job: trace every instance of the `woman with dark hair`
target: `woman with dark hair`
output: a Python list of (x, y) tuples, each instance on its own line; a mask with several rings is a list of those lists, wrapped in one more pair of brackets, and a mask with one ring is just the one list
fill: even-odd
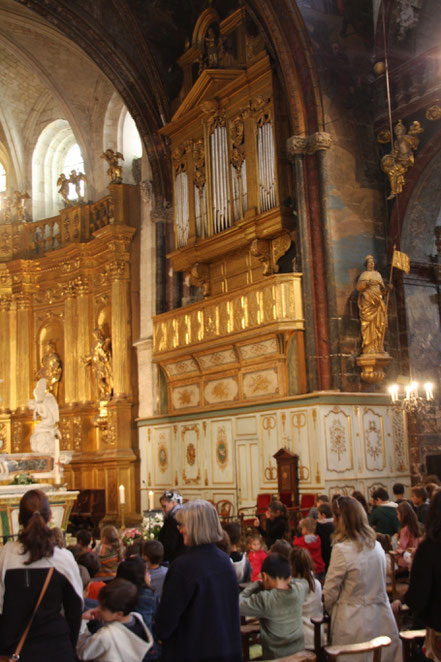
[(368, 517), (369, 517), (369, 508), (365, 497), (362, 492), (361, 492), (357, 490), (352, 493), (352, 497), (356, 499), (361, 504), (365, 511)]
[(396, 551), (400, 555), (398, 558), (398, 565), (403, 568), (409, 568), (410, 564), (404, 556), (406, 551), (415, 551), (420, 542), (420, 534), (418, 521), (414, 510), (410, 504), (406, 501), (402, 501), (397, 508), (397, 516), (400, 524), (400, 528), (398, 534), (398, 546)]
[[(362, 642), (381, 635), (388, 635), (392, 640), (392, 644), (383, 651), (384, 662), (401, 662), (402, 658), (397, 626), (390, 605), (386, 590), (386, 580), (385, 555), (380, 544), (375, 538), (375, 532), (369, 525), (365, 511), (357, 500), (349, 496), (342, 496), (332, 502), (335, 527), (331, 559), (323, 590), (325, 607), (331, 616), (331, 637), (333, 645), (350, 644)], [(360, 662), (370, 659), (368, 655), (360, 656)], [(341, 661), (344, 662), (346, 658), (342, 656)]]
[(441, 609), (440, 605), (441, 587), (441, 492), (437, 492), (433, 497), (426, 521), (426, 537), (419, 545), (414, 557), (410, 577), (409, 589), (403, 598), (402, 602), (407, 604), (418, 618), (423, 622), (427, 629), (425, 646), (427, 658), (435, 660), (441, 660), (440, 648), (441, 636)]
[(271, 501), (265, 514), (266, 520), (266, 525), (265, 530), (261, 525), (259, 518), (255, 517), (254, 525), (264, 538), (265, 543), (268, 549), (279, 539), (283, 539), (287, 529), (288, 520), (287, 513), (287, 509), (285, 505), (278, 501)]
[(158, 639), (162, 641), (162, 662), (238, 662), (242, 661), (237, 577), (229, 557), (216, 546), (223, 534), (217, 513), (213, 505), (204, 500), (195, 500), (184, 505), (176, 515), (187, 551), (175, 559), (166, 576), (156, 619)]
[(182, 536), (179, 530), (176, 515), (182, 506), (183, 499), (179, 492), (171, 490), (164, 492), (160, 499), (160, 503), (164, 514), (164, 523), (158, 535), (158, 539), (162, 544), (164, 548), (164, 561), (172, 562), (178, 556), (184, 552), (185, 548)]
[(81, 622), (82, 602), (82, 584), (77, 564), (69, 551), (58, 547), (48, 523), (52, 515), (47, 496), (43, 491), (34, 489), (25, 493), (20, 502), (19, 523), (23, 527), (16, 542), (9, 542), (0, 550), (0, 645), (2, 654), (12, 655), (30, 619), (50, 568), (55, 570), (36, 614), (20, 655), (20, 662), (75, 662), (74, 652)]

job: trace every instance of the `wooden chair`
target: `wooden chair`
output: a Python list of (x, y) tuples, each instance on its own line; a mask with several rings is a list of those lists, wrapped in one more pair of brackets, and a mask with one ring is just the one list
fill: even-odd
[(317, 658), (315, 654), (312, 651), (304, 650), (291, 655), (280, 658), (273, 660), (273, 662), (315, 662)]
[(391, 577), (390, 583), (387, 583), (387, 590), (389, 597), (392, 601), (397, 599), (401, 599), (407, 590), (408, 588), (408, 584), (404, 582), (399, 581), (396, 574), (399, 569), (398, 562), (398, 554), (394, 551), (389, 551), (389, 556), (391, 560)]
[(329, 661), (330, 662), (334, 662), (341, 655), (356, 655), (363, 652), (373, 652), (373, 662), (381, 662), (381, 654), (382, 648), (391, 645), (391, 639), (386, 636), (379, 636), (369, 641), (353, 644), (329, 646), (325, 646), (325, 652)]
[(403, 662), (410, 662), (414, 653), (416, 653), (416, 649), (417, 645), (421, 643), (425, 639), (426, 633), (426, 629), (420, 630), (406, 630), (400, 631), (399, 635), (402, 642), (403, 652)]
[(322, 639), (321, 635), (322, 627), (326, 627), (326, 639), (327, 645), (331, 645), (330, 632), (330, 617), (328, 613), (324, 610), (324, 616), (320, 619), (316, 619), (312, 618), (310, 619), (314, 626), (314, 652), (317, 658), (320, 659), (323, 657), (323, 653), (324, 647), (321, 643)]
[(226, 520), (230, 520), (234, 517), (233, 513), (234, 507), (233, 503), (228, 500), (224, 499), (216, 502), (215, 507), (220, 519), (225, 521)]
[(260, 625), (258, 619), (251, 619), (247, 621), (242, 617), (244, 622), (240, 626), (242, 645), (242, 654), (244, 662), (248, 662), (250, 658), (250, 646), (255, 643), (260, 643)]

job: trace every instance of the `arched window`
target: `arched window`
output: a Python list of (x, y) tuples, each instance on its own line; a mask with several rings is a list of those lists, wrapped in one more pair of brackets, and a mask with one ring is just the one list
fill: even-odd
[[(117, 93), (115, 93), (109, 103), (107, 108), (103, 130), (103, 151), (108, 148), (121, 152), (124, 157), (124, 161), (120, 162), (123, 168), (123, 182), (131, 184), (136, 183), (137, 179), (133, 171), (134, 160), (140, 159), (143, 154), (143, 149), (141, 139), (135, 123), (133, 119)], [(103, 162), (103, 173), (108, 166)]]
[[(52, 122), (43, 129), (37, 141), (32, 158), (32, 188), (33, 220), (39, 220), (58, 215), (59, 210), (63, 208), (63, 201), (58, 191), (57, 181), (61, 173), (69, 177), (72, 170), (80, 170), (84, 173), (84, 163), (80, 148), (70, 125), (67, 121), (59, 119)], [(70, 192), (71, 199), (77, 197)], [(82, 182), (82, 193), (84, 192), (84, 183)]]
[(6, 170), (3, 164), (0, 161), (0, 193), (6, 191)]
[[(84, 163), (79, 145), (76, 143), (71, 146), (65, 157), (64, 162), (63, 171), (68, 179), (71, 173), (74, 169), (77, 173), (81, 172), (84, 173)], [(69, 184), (69, 192), (68, 197), (71, 201), (77, 198), (75, 188), (73, 184)], [(83, 179), (80, 183), (80, 191), (82, 196), (84, 196), (85, 186)]]

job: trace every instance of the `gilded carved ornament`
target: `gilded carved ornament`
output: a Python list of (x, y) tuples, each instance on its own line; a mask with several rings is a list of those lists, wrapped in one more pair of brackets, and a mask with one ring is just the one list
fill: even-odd
[(192, 285), (202, 288), (202, 293), (204, 297), (208, 297), (210, 293), (209, 264), (203, 263), (196, 263), (191, 267), (190, 276), (190, 281)]
[(425, 116), (428, 120), (435, 121), (440, 120), (441, 118), (441, 107), (437, 105), (432, 105), (431, 107), (426, 110)]
[(286, 232), (273, 240), (269, 239), (255, 239), (251, 244), (250, 249), (250, 253), (260, 261), (263, 265), (263, 275), (267, 276), (279, 272), (278, 260), (288, 251), (292, 241), (289, 233)]
[(109, 178), (110, 184), (122, 184), (122, 165), (119, 164), (119, 160), (125, 161), (121, 152), (116, 152), (108, 147), (101, 155), (100, 158), (105, 159), (110, 167), (107, 170), (107, 174)]
[(424, 131), (418, 121), (414, 121), (409, 129), (408, 133), (406, 133), (406, 128), (400, 119), (394, 127), (395, 139), (392, 152), (383, 156), (381, 160), (381, 168), (385, 174), (389, 177), (390, 187), (390, 193), (387, 199), (389, 200), (394, 198), (401, 193), (405, 184), (405, 175), (410, 167), (414, 166), (414, 156), (413, 152), (418, 148), (420, 140), (417, 136)]

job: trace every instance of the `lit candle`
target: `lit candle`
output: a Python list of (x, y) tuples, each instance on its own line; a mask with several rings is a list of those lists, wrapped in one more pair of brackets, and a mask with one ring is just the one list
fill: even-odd
[(433, 400), (432, 383), (428, 382), (429, 383), (425, 383), (424, 386), (426, 393), (426, 399), (429, 401)]
[(399, 388), (397, 384), (396, 384), (389, 386), (389, 389), (388, 389), (392, 399), (392, 403), (395, 403), (398, 399), (398, 392)]
[(54, 445), (54, 477), (56, 486), (61, 484), (60, 459), (60, 440), (56, 435)]
[(406, 395), (406, 400), (408, 400), (410, 399), (410, 395), (412, 390), (411, 385), (409, 385), (405, 387)]
[(418, 383), (414, 382), (412, 382), (411, 386), (411, 390), (415, 398), (419, 397), (418, 396)]
[(154, 494), (152, 490), (150, 490), (149, 493), (149, 510), (153, 510), (154, 506)]
[(124, 505), (125, 503), (125, 490), (124, 485), (121, 484), (119, 487), (119, 500), (121, 505)]

